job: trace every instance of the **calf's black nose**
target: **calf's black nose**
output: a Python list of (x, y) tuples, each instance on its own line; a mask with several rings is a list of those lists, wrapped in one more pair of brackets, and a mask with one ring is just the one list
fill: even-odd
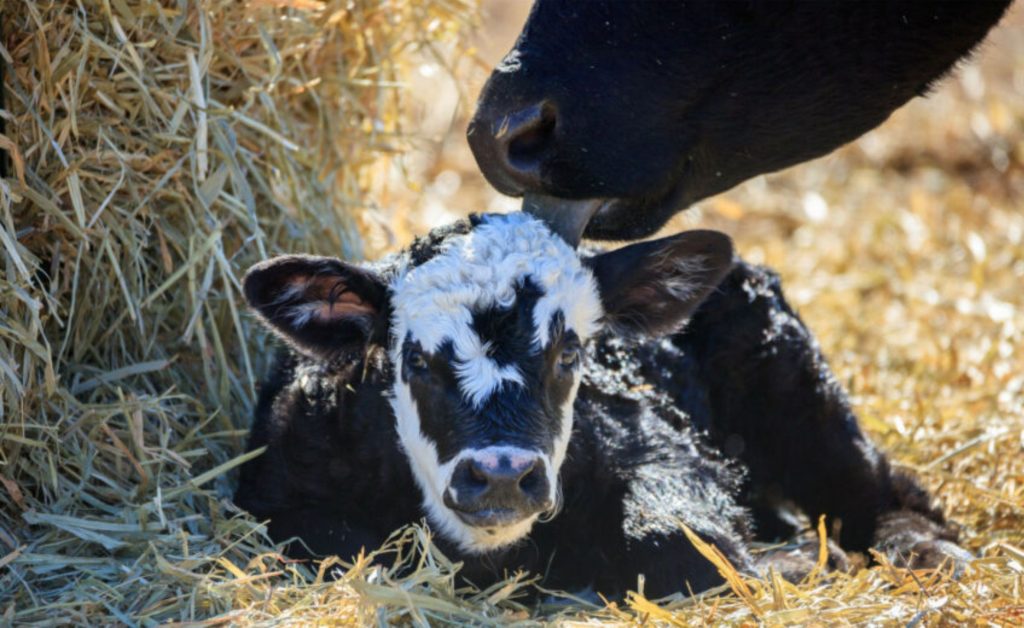
[(550, 507), (549, 487), (545, 462), (539, 457), (521, 461), (512, 461), (502, 457), (497, 464), (489, 464), (473, 458), (464, 459), (456, 467), (445, 495), (445, 503), (462, 516), (469, 523), (480, 525), (490, 525), (523, 518)]
[(557, 111), (552, 101), (544, 100), (527, 106), (511, 110), (482, 103), (470, 124), (467, 136), (469, 144), (482, 171), (491, 184), (505, 194), (520, 195), (526, 191), (538, 191), (542, 189), (542, 166), (545, 158), (549, 156), (556, 143)]

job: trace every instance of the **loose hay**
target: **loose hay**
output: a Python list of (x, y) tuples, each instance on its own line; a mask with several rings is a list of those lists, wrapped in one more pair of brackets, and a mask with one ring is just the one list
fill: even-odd
[[(830, 158), (747, 186), (707, 203), (673, 226), (700, 223), (732, 232), (745, 256), (777, 265), (876, 439), (902, 464), (918, 471), (965, 529), (966, 543), (982, 556), (959, 582), (944, 572), (912, 572), (887, 565), (791, 585), (776, 576), (753, 580), (720, 563), (729, 583), (720, 596), (649, 601), (640, 592), (603, 609), (584, 602), (525, 609), (517, 599), (530, 580), (521, 574), (484, 591), (456, 590), (455, 566), (434, 551), (421, 527), (398, 532), (385, 551), (400, 552), (409, 573), (372, 568), (364, 556), (336, 582), (326, 576), (339, 565), (292, 563), (275, 552), (258, 524), (229, 506), (231, 472), (240, 464), (254, 391), (269, 346), (242, 311), (237, 274), (252, 261), (283, 250), (359, 256), (359, 218), (383, 194), (387, 157), (407, 147), (399, 118), (401, 66), (425, 46), (454, 40), (474, 18), (463, 0), (325, 2), (302, 0), (140, 2), (85, 0), (51, 3), (7, 2), (0, 20), (4, 82), (0, 147), (10, 155), (0, 189), (0, 397), (0, 615), (8, 623), (149, 624), (168, 621), (242, 624), (287, 623), (533, 623), (538, 619), (580, 623), (755, 624), (1020, 624), (1024, 619), (1024, 369), (1024, 21), (1019, 7), (985, 54), (983, 74), (970, 69), (926, 103), (913, 104), (882, 129)], [(463, 154), (438, 158), (427, 177), (452, 169), (475, 176)], [(446, 193), (445, 205), (472, 211), (494, 203), (476, 195)], [(438, 202), (427, 184), (423, 202)]]
[[(241, 455), (265, 348), (242, 310), (238, 272), (257, 259), (288, 249), (359, 257), (360, 239), (356, 221), (380, 191), (380, 164), (406, 146), (400, 125), (400, 79), (409, 60), (454, 41), (475, 17), (469, 0), (319, 2), (311, 0), (132, 2), (121, 0), (8, 3), (2, 5), (3, 129), (0, 146), (7, 151), (5, 178), (0, 183), (0, 315), (0, 613), (7, 622), (144, 623), (212, 617), (264, 599), (271, 585), (314, 577), (307, 568), (275, 560), (259, 526), (230, 507), (229, 473), (251, 455)], [(374, 604), (347, 585), (330, 617), (354, 616)], [(270, 607), (302, 606), (320, 594), (316, 587), (282, 592)]]

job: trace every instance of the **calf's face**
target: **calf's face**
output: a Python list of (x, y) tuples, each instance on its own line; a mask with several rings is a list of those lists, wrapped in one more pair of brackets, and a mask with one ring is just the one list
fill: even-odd
[(679, 326), (732, 265), (731, 244), (725, 235), (699, 230), (583, 259), (540, 221), (526, 214), (484, 215), (468, 232), (447, 236), (424, 261), (405, 256), (391, 273), (380, 273), (332, 259), (297, 256), (280, 257), (254, 266), (245, 278), (246, 297), (265, 322), (298, 350), (320, 360), (352, 359), (377, 343), (387, 351), (393, 371), (392, 403), (398, 435), (422, 494), (425, 509), (434, 528), (468, 552), (486, 552), (522, 539), (539, 517), (556, 509), (559, 497), (559, 470), (565, 461), (573, 422), (573, 405), (584, 368), (582, 346), (604, 325), (625, 334), (669, 332)]

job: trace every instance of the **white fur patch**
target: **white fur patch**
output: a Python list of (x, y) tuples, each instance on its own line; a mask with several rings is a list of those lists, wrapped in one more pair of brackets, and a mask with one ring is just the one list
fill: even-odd
[(285, 313), (290, 323), (296, 328), (301, 328), (305, 326), (316, 317), (324, 306), (319, 302), (310, 302), (308, 303), (302, 303), (286, 308)]
[(409, 459), (414, 476), (423, 497), (423, 505), (432, 526), (441, 534), (467, 552), (483, 552), (490, 548), (484, 546), (478, 548), (473, 529), (462, 522), (443, 502), (443, 494), (455, 467), (451, 462), (441, 466), (436, 446), (422, 434), (417, 409), (408, 385), (400, 380), (396, 382), (392, 404), (396, 416), (399, 440)]
[(463, 395), (477, 407), (505, 383), (521, 383), (521, 375), (512, 367), (499, 367), (487, 354), (487, 348), (472, 328), (472, 311), (494, 306), (512, 306), (516, 297), (515, 287), (528, 276), (545, 291), (534, 309), (537, 350), (547, 345), (551, 318), (557, 310), (563, 313), (567, 329), (573, 329), (582, 340), (593, 334), (603, 313), (596, 284), (590, 271), (584, 267), (575, 251), (541, 221), (528, 214), (519, 212), (505, 215), (488, 215), (468, 234), (452, 237), (438, 255), (420, 266), (399, 273), (391, 286), (394, 337), (398, 340), (391, 354), (395, 364), (400, 364), (400, 344), (409, 333), (427, 352), (435, 352), (447, 339), (453, 342), (456, 359), (463, 364), (457, 371)]
[(284, 308), (284, 314), (294, 328), (302, 328), (314, 320), (322, 322), (329, 322), (336, 319), (340, 316), (360, 312), (366, 313), (374, 311), (353, 293), (349, 292), (342, 292), (330, 300), (318, 299), (308, 299), (309, 282), (299, 280), (284, 288), (271, 305), (280, 305), (294, 301), (298, 302), (293, 305)]
[(505, 383), (523, 384), (522, 376), (514, 365), (501, 366), (488, 356), (489, 348), (488, 343), (481, 342), (480, 338), (472, 329), (465, 331), (463, 339), (462, 337), (464, 354), (455, 349), (460, 361), (455, 364), (455, 369), (463, 394), (474, 407), (480, 407), (487, 398)]
[[(581, 374), (577, 372), (574, 376), (574, 380), (568, 396), (560, 409), (561, 420), (560, 427), (560, 433), (554, 443), (552, 460), (555, 471), (557, 473), (565, 459), (572, 430), (574, 411), (573, 407), (578, 391), (581, 379)], [(554, 479), (549, 477), (550, 480)]]
[(460, 453), (457, 459), (462, 460), (469, 458), (474, 460), (485, 469), (494, 470), (499, 468), (503, 459), (507, 461), (512, 468), (521, 468), (533, 461), (540, 459), (547, 463), (546, 457), (539, 453), (513, 446), (493, 446), (482, 449), (468, 450)]

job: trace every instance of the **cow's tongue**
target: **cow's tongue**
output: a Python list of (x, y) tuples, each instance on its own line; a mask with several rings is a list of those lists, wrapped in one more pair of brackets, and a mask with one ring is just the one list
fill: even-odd
[(522, 211), (530, 214), (545, 222), (552, 231), (560, 236), (572, 247), (576, 248), (590, 219), (604, 203), (606, 199), (595, 199), (573, 200), (532, 193), (526, 193), (523, 198)]

